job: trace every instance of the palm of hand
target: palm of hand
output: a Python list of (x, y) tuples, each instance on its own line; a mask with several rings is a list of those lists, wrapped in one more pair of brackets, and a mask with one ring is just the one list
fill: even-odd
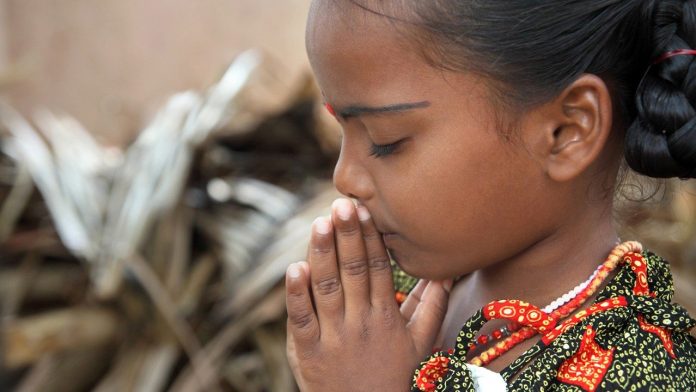
[(331, 219), (319, 218), (314, 222), (307, 261), (289, 266), (286, 278), (286, 287), (288, 318), (288, 357), (295, 376), (302, 391), (354, 391), (359, 390), (408, 391), (414, 370), (420, 361), (429, 354), (445, 314), (450, 282), (420, 282), (400, 309), (395, 300), (389, 258), (379, 233), (365, 207), (355, 208), (350, 200), (340, 199), (335, 202)]

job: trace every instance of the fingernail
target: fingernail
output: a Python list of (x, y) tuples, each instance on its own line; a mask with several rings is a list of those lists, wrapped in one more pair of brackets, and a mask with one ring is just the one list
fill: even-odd
[(319, 217), (317, 218), (316, 218), (313, 224), (314, 228), (315, 231), (320, 234), (324, 235), (329, 233), (330, 229), (330, 221), (325, 217)]
[(339, 218), (346, 221), (350, 219), (352, 213), (353, 205), (349, 200), (345, 199), (337, 199), (332, 206), (335, 210)]
[(453, 280), (451, 279), (447, 279), (442, 283), (444, 288), (446, 292), (450, 293), (453, 286)]
[(369, 211), (363, 206), (359, 206), (357, 209), (357, 213), (360, 220), (363, 221), (368, 221), (370, 218), (371, 217)]
[(297, 279), (299, 278), (301, 274), (300, 267), (295, 263), (288, 266), (287, 271), (287, 276), (291, 279)]
[(309, 266), (307, 262), (305, 261), (301, 261), (294, 264), (299, 268), (299, 269), (305, 271), (303, 272), (309, 273)]

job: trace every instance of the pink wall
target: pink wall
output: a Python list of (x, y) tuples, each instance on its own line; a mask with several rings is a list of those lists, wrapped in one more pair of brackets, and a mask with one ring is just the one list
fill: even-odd
[(30, 76), (9, 90), (10, 101), (26, 114), (38, 106), (66, 112), (76, 117), (104, 142), (120, 144), (130, 140), (156, 108), (171, 94), (186, 89), (203, 89), (215, 80), (239, 51), (252, 47), (262, 47), (287, 66), (287, 78), (296, 78), (306, 67), (303, 40), (304, 26), (309, 0), (61, 0), (0, 0), (0, 65), (2, 70), (3, 41), (7, 44), (6, 52), (10, 63), (20, 63)]

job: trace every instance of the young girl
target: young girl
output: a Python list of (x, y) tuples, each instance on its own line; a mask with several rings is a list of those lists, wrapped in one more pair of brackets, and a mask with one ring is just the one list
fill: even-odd
[[(541, 391), (696, 390), (696, 341), (688, 335), (695, 322), (680, 306), (670, 303), (673, 291), (668, 265), (635, 242), (620, 242), (612, 222), (613, 193), (623, 157), (634, 171), (653, 177), (696, 178), (696, 49), (696, 1), (666, 0), (465, 0), (459, 1), (385, 0), (314, 0), (307, 28), (307, 53), (329, 109), (343, 128), (341, 154), (334, 173), (335, 186), (348, 198), (335, 201), (332, 215), (315, 220), (307, 261), (291, 265), (287, 270), (288, 355), (302, 391), (461, 391), (480, 390)], [(421, 279), (414, 289), (403, 273), (396, 273), (397, 298), (411, 291), (401, 306), (396, 302), (390, 258), (408, 275)]]

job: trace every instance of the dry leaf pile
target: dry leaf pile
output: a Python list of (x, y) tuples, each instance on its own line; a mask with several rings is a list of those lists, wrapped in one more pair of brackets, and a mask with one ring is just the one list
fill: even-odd
[(325, 211), (335, 196), (329, 174), (335, 158), (335, 141), (327, 137), (312, 84), (307, 80), (294, 86), (281, 78), (282, 73), (252, 51), (240, 55), (218, 82), (203, 94), (187, 92), (173, 96), (126, 151), (100, 147), (74, 118), (39, 111), (30, 123), (6, 105), (0, 107), (0, 123), (6, 132), (0, 140), (0, 292), (2, 324), (0, 335), (0, 388), (27, 391), (292, 391), (295, 386), (285, 358), (285, 318), (282, 278), (287, 264), (304, 258), (311, 220)]

